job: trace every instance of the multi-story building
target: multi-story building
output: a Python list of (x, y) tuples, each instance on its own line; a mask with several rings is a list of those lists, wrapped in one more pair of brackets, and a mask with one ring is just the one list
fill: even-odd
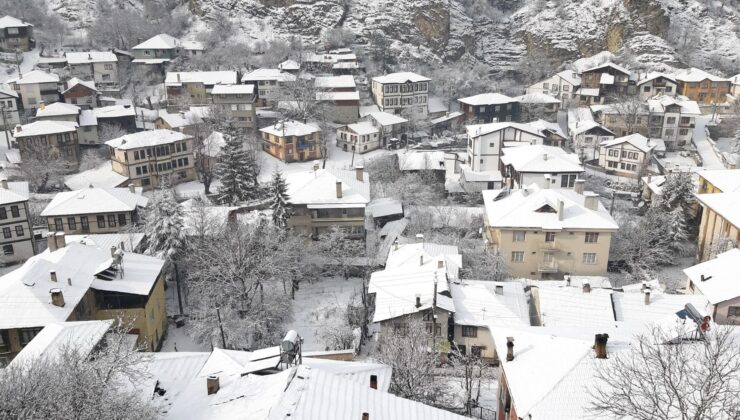
[(361, 121), (356, 123), (337, 128), (337, 147), (341, 147), (343, 151), (350, 151), (362, 154), (380, 148), (380, 130), (369, 121)]
[(526, 91), (527, 94), (541, 93), (550, 95), (558, 99), (563, 102), (575, 99), (575, 93), (580, 86), (581, 82), (581, 78), (576, 71), (569, 70), (564, 70), (549, 78), (536, 83), (528, 87)]
[(422, 116), (426, 116), (428, 112), (428, 108), (429, 86), (431, 79), (412, 72), (400, 72), (372, 78), (372, 83), (371, 90), (373, 98), (381, 111), (399, 114), (403, 112), (411, 112)]
[(619, 226), (599, 201), (598, 194), (583, 191), (583, 180), (577, 180), (574, 189), (546, 189), (533, 185), (517, 190), (483, 190), (485, 235), (492, 253), (497, 253), (503, 257), (510, 272), (516, 277), (546, 279), (561, 278), (565, 275), (606, 276), (611, 237)]
[(255, 86), (250, 84), (228, 85), (219, 84), (214, 86), (211, 92), (212, 100), (215, 107), (219, 107), (225, 113), (234, 119), (237, 127), (253, 129), (257, 127), (256, 105), (257, 97), (255, 90)]
[(701, 219), (698, 236), (697, 259), (701, 262), (706, 261), (718, 253), (725, 251), (730, 247), (740, 243), (740, 213), (738, 209), (740, 205), (740, 191), (698, 194), (696, 198), (702, 208)]
[(38, 108), (42, 102), (48, 104), (59, 101), (60, 96), (58, 88), (59, 78), (57, 75), (39, 70), (34, 70), (25, 73), (19, 78), (9, 82), (12, 88), (20, 94), (24, 109), (28, 110)]
[(30, 51), (35, 47), (35, 43), (33, 25), (13, 17), (6, 15), (0, 19), (0, 51), (7, 52), (13, 52), (17, 50), (22, 51)]
[(698, 172), (699, 178), (698, 183), (697, 194), (703, 194), (729, 192), (736, 192), (740, 191), (740, 169), (721, 169), (719, 170), (703, 170)]
[(0, 293), (3, 303), (0, 307), (0, 364), (7, 364), (47, 325), (60, 322), (84, 320), (121, 320), (123, 325), (132, 324), (129, 333), (137, 336), (137, 344), (152, 352), (160, 347), (167, 325), (163, 268), (164, 260), (149, 256), (124, 251), (120, 248), (104, 249), (90, 242), (85, 243), (77, 242), (66, 244), (64, 233), (51, 233), (48, 238), (49, 247), (47, 251), (32, 257), (19, 268), (0, 278)]
[(165, 129), (180, 132), (189, 135), (194, 135), (198, 125), (203, 123), (202, 112), (198, 112), (203, 107), (194, 107), (187, 111), (182, 111), (171, 113), (161, 110), (160, 109), (159, 115), (154, 122), (156, 129)]
[(627, 136), (617, 138), (604, 142), (599, 145), (599, 166), (611, 172), (626, 176), (638, 177), (644, 172), (652, 157), (654, 149), (658, 146), (658, 142), (647, 138), (639, 134), (632, 134)]
[(151, 65), (160, 67), (179, 56), (181, 45), (179, 40), (167, 34), (159, 34), (131, 48), (133, 55), (132, 63), (137, 64)]
[(550, 121), (557, 122), (558, 111), (560, 110), (561, 100), (547, 94), (539, 93), (532, 93), (519, 96), (512, 98), (519, 104), (520, 110), (520, 120), (528, 122), (543, 118)]
[(502, 148), (508, 146), (543, 144), (545, 137), (540, 131), (525, 124), (500, 122), (486, 124), (465, 126), (468, 138), (467, 159), (466, 163), (473, 172), (480, 172), (499, 171), (500, 165), (499, 160)]
[(170, 130), (160, 129), (129, 134), (106, 142), (109, 147), (113, 171), (129, 178), (130, 182), (147, 190), (161, 187), (166, 180), (172, 185), (182, 182), (191, 181), (196, 178), (194, 166), (193, 141), (191, 136)]
[(365, 210), (370, 201), (369, 176), (361, 167), (351, 170), (329, 170), (319, 169), (317, 164), (311, 172), (304, 171), (286, 174), (287, 192), (292, 211), (288, 224), (299, 233), (310, 236), (315, 239), (334, 228), (339, 228), (352, 237), (359, 238), (365, 238)]
[(695, 68), (689, 68), (678, 73), (674, 76), (678, 84), (678, 93), (692, 100), (702, 104), (724, 103), (728, 101), (732, 83), (730, 79), (716, 76), (702, 70)]
[(500, 173), (509, 181), (510, 188), (522, 188), (535, 183), (542, 188), (574, 188), (576, 179), (584, 172), (577, 154), (567, 152), (559, 147), (540, 145), (526, 145), (528, 146), (507, 147), (502, 149)]
[(75, 166), (79, 164), (80, 152), (77, 131), (78, 123), (70, 121), (37, 121), (29, 124), (16, 126), (13, 135), (19, 149), (21, 160), (32, 159), (38, 159), (42, 161), (61, 159), (66, 160), (70, 165)]
[[(629, 70), (613, 63), (606, 63), (583, 71), (581, 74), (581, 85), (578, 92), (579, 96), (585, 90), (597, 90), (596, 94), (598, 104), (614, 100), (619, 97), (633, 93), (634, 87), (634, 81), (631, 80), (631, 74)], [(582, 103), (587, 98), (581, 98)]]
[(321, 141), (321, 130), (318, 126), (311, 124), (305, 124), (298, 121), (290, 120), (282, 120), (273, 125), (259, 129), (263, 143), (263, 150), (273, 156), (285, 162), (296, 162), (316, 160), (322, 158)]
[(58, 102), (47, 106), (43, 105), (37, 110), (36, 117), (37, 121), (64, 121), (77, 123), (77, 140), (80, 145), (99, 144), (98, 129), (98, 122), (93, 110), (87, 109), (83, 110), (78, 106), (62, 102)]
[(737, 274), (740, 270), (740, 249), (734, 248), (717, 254), (715, 258), (700, 263), (683, 270), (688, 279), (686, 290), (690, 293), (704, 295), (710, 303), (709, 313), (713, 321), (719, 324), (730, 325), (740, 325), (740, 283), (737, 278)]
[(296, 76), (288, 72), (284, 72), (278, 69), (260, 68), (244, 75), (241, 80), (242, 83), (255, 85), (257, 89), (258, 106), (268, 106), (276, 105), (279, 101), (284, 99), (284, 89), (286, 85), (297, 80)]
[(79, 79), (94, 82), (98, 89), (105, 92), (114, 93), (118, 92), (120, 88), (118, 70), (118, 60), (115, 54), (109, 51), (90, 51), (86, 52), (69, 52), (65, 53), (67, 60), (70, 75)]
[(2, 231), (2, 237), (0, 237), (0, 245), (2, 249), (0, 256), (0, 262), (7, 264), (26, 260), (35, 254), (35, 248), (32, 227), (30, 221), (31, 216), (28, 203), (29, 195), (27, 182), (9, 182), (3, 177), (0, 181), (0, 227)]
[(499, 93), (485, 93), (469, 97), (458, 99), (460, 106), (460, 110), (464, 113), (466, 122), (473, 124), (482, 124), (496, 122), (520, 121), (520, 103), (515, 99)]
[(63, 232), (68, 235), (89, 234), (116, 233), (129, 230), (131, 226), (138, 222), (140, 212), (146, 207), (148, 199), (141, 195), (141, 188), (137, 192), (134, 186), (127, 188), (86, 188), (78, 191), (60, 192), (54, 198), (39, 215), (46, 218), (48, 228), (50, 232)]
[(407, 126), (408, 120), (397, 115), (379, 111), (368, 113), (364, 118), (379, 129), (380, 143), (380, 147), (386, 148), (393, 141), (407, 142)]
[(582, 161), (593, 160), (598, 158), (598, 148), (601, 142), (611, 140), (616, 137), (614, 133), (594, 120), (593, 116), (590, 109), (586, 107), (571, 109), (568, 112), (568, 133), (570, 137), (571, 146), (579, 155)]
[(67, 89), (61, 92), (65, 103), (76, 105), (82, 108), (89, 109), (99, 106), (99, 97), (100, 93), (97, 88), (94, 82), (90, 81), (83, 81), (75, 77), (73, 77), (66, 83)]
[(20, 116), (19, 105), (21, 102), (18, 92), (11, 89), (7, 89), (0, 86), (0, 126), (4, 129), (10, 129), (20, 123)]
[(338, 76), (318, 77), (314, 79), (314, 86), (316, 90), (316, 100), (324, 104), (327, 119), (336, 123), (347, 124), (356, 122), (359, 116), (360, 95), (356, 87), (355, 82), (353, 77), (349, 75)]
[(636, 85), (640, 99), (646, 100), (658, 95), (667, 96), (675, 96), (678, 92), (678, 83), (673, 77), (660, 73), (652, 73), (641, 79), (636, 82)]
[(230, 85), (235, 85), (237, 82), (237, 72), (233, 71), (198, 71), (196, 72), (168, 72), (164, 83), (167, 96), (168, 109), (175, 110), (180, 110), (188, 108), (190, 106), (201, 106), (213, 103), (211, 93), (214, 86), (219, 84)]

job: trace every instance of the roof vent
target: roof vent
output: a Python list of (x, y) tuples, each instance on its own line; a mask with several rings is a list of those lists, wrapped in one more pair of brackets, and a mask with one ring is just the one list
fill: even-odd
[(210, 395), (215, 394), (219, 391), (220, 387), (220, 382), (219, 377), (214, 375), (211, 375), (207, 377), (207, 395)]
[(55, 306), (60, 307), (64, 307), (65, 303), (62, 290), (57, 288), (54, 288), (50, 290), (52, 304)]

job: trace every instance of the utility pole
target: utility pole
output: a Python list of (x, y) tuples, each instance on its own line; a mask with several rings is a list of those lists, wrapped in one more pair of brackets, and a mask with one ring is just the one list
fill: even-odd
[(220, 313), (220, 309), (218, 308), (216, 308), (217, 316), (220, 330), (222, 341), (222, 346), (225, 350), (226, 349), (225, 338), (225, 336), (222, 324)]
[(175, 273), (175, 277), (177, 290), (179, 309), (180, 311), (180, 315), (184, 315), (182, 297), (181, 286), (180, 277), (178, 269), (177, 264), (173, 262), (174, 269)]

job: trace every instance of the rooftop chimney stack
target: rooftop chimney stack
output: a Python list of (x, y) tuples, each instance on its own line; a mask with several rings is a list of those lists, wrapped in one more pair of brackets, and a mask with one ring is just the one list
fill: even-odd
[(582, 289), (583, 293), (590, 293), (591, 289), (590, 283), (588, 280), (584, 280), (583, 283)]
[(545, 153), (543, 155), (543, 160), (546, 161), (548, 160), (548, 155), (549, 154)]
[(55, 270), (50, 270), (50, 281), (53, 282), (57, 283), (57, 275)]
[(421, 254), (419, 259), (420, 261), (420, 266), (423, 266), (424, 262), (424, 258), (423, 254)]
[(598, 209), (598, 194), (588, 191), (584, 193), (585, 198), (584, 199), (584, 207), (585, 207), (590, 210), (597, 211)]
[(53, 252), (57, 250), (56, 240), (55, 236), (55, 232), (49, 232), (47, 235), (47, 246), (50, 252)]
[(559, 221), (563, 221), (564, 219), (564, 201), (562, 200), (558, 200), (558, 210), (557, 208), (558, 219)]
[(415, 307), (417, 308), (421, 307), (421, 297), (418, 293), (415, 297)]
[(181, 76), (179, 72), (176, 73), (177, 81), (179, 84), (181, 81)]
[(355, 172), (357, 181), (364, 182), (364, 167), (360, 165), (355, 167)]
[(219, 377), (214, 375), (211, 375), (207, 377), (207, 395), (210, 395), (215, 394), (219, 391), (220, 387), (220, 384)]
[(56, 232), (54, 236), (55, 236), (55, 240), (57, 249), (61, 249), (65, 247), (66, 247), (66, 240), (65, 233), (63, 232)]
[(396, 251), (399, 249), (399, 244), (397, 238), (395, 241), (394, 239), (393, 246), (393, 250)]
[(128, 187), (130, 193), (134, 193), (136, 192), (135, 187), (136, 186), (132, 183), (130, 183), (129, 182)]
[(650, 304), (650, 300), (651, 288), (648, 286), (646, 286), (643, 292), (644, 294), (644, 303), (645, 305), (649, 305)]
[(445, 267), (444, 260), (439, 260), (437, 266), (438, 269), (443, 269)]
[(18, 124), (15, 127), (15, 131), (17, 132), (21, 132), (22, 130), (22, 125)]
[(373, 389), (377, 389), (377, 375), (370, 375), (370, 388)]
[(340, 181), (336, 181), (336, 198), (342, 198), (342, 182)]
[(62, 291), (63, 290), (56, 288), (50, 290), (51, 297), (52, 303), (55, 306), (60, 307), (64, 307), (65, 303)]
[(418, 234), (414, 237), (416, 237), (417, 243), (423, 243), (424, 241), (424, 235), (422, 234)]
[(0, 186), (3, 188), (1, 189), (7, 190), (9, 189), (8, 182), (9, 181), (5, 178), (1, 178), (3, 179), (0, 179)]
[(363, 412), (362, 415), (362, 420), (369, 420), (369, 413), (365, 412)]
[(544, 175), (545, 183), (544, 188), (546, 189), (550, 189), (551, 180), (552, 176), (550, 174), (546, 174)]
[(596, 355), (596, 358), (601, 359), (607, 359), (607, 343), (609, 335), (605, 333), (603, 334), (595, 334), (595, 342), (594, 347)]
[(514, 359), (514, 338), (512, 337), (507, 337), (507, 342), (506, 347), (507, 345), (507, 350), (506, 361), (513, 361)]
[(584, 193), (585, 180), (581, 179), (576, 179), (574, 185), (574, 191), (579, 194), (583, 195)]
[(314, 171), (318, 171), (320, 167), (319, 161), (317, 160), (315, 161), (314, 162), (313, 169)]
[(68, 285), (68, 286), (72, 286), (72, 282), (71, 278), (68, 277), (67, 281)]

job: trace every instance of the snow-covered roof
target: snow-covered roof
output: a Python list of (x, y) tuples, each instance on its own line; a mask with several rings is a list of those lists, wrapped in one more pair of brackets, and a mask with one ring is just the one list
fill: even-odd
[(582, 121), (577, 122), (572, 125), (569, 124), (569, 128), (574, 136), (587, 132), (595, 128), (602, 130), (614, 136), (613, 132), (597, 122), (592, 120)]
[(502, 282), (464, 280), (460, 283), (450, 283), (450, 291), (455, 307), (454, 323), (458, 325), (464, 325), (486, 327), (490, 325), (530, 326), (529, 303), (522, 284), (518, 282)]
[(358, 91), (346, 92), (338, 92), (331, 91), (327, 92), (316, 92), (316, 101), (359, 101), (360, 95)]
[(300, 70), (300, 65), (296, 61), (292, 60), (289, 59), (284, 61), (277, 66), (279, 70), (286, 71), (291, 71)]
[(376, 111), (366, 114), (371, 118), (378, 124), (384, 127), (393, 126), (391, 125), (407, 123), (408, 120), (397, 115), (385, 112), (379, 111)]
[(445, 170), (444, 161), (444, 151), (399, 151), (398, 156), (399, 170), (404, 171), (433, 170)]
[(212, 89), (211, 93), (215, 95), (244, 94), (249, 95), (254, 94), (254, 84), (217, 84)]
[(598, 97), (600, 94), (600, 89), (598, 88), (585, 88), (581, 87), (575, 92), (577, 95), (584, 96)]
[(447, 103), (443, 98), (435, 96), (429, 96), (427, 104), (428, 111), (430, 114), (439, 113), (445, 113), (448, 111), (448, 107)]
[(38, 363), (41, 359), (55, 361), (65, 351), (73, 350), (84, 356), (89, 355), (102, 339), (113, 323), (113, 320), (100, 320), (96, 321), (55, 322), (45, 326), (22, 350), (11, 362), (9, 367), (29, 366), (34, 363)]
[(97, 118), (93, 110), (85, 109), (87, 110), (81, 110), (79, 117), (79, 125), (83, 127), (88, 126), (97, 126)]
[(21, 78), (13, 80), (13, 83), (21, 85), (22, 84), (29, 84), (52, 83), (58, 83), (60, 79), (58, 75), (52, 73), (48, 73), (40, 70), (32, 70), (32, 71), (22, 74)]
[(202, 51), (206, 48), (202, 42), (193, 40), (182, 40), (184, 41), (179, 42), (183, 49), (191, 51)]
[(691, 281), (694, 286), (712, 304), (716, 304), (736, 298), (740, 296), (740, 284), (737, 273), (740, 272), (740, 249), (735, 248), (718, 255), (713, 259), (698, 264), (685, 269), (683, 271)]
[(71, 190), (78, 190), (89, 187), (91, 185), (97, 188), (113, 188), (128, 184), (129, 178), (114, 171), (113, 171), (111, 161), (106, 161), (97, 167), (92, 169), (65, 177), (65, 186)]
[[(508, 193), (503, 190), (486, 190), (482, 191), (485, 209), (489, 226), (497, 228), (519, 228), (528, 227), (547, 230), (578, 229), (616, 231), (618, 227), (617, 223), (601, 203), (597, 201), (597, 210), (592, 210), (585, 207), (585, 196), (569, 189), (544, 189), (535, 184)], [(561, 200), (564, 210), (561, 221), (557, 213)]]
[(382, 84), (398, 83), (417, 82), (427, 82), (432, 80), (428, 78), (412, 72), (398, 72), (387, 74), (382, 76), (374, 77), (372, 80)]
[(561, 148), (552, 146), (540, 145), (527, 145), (511, 148), (503, 148), (502, 153), (501, 160), (505, 165), (510, 165), (518, 172), (550, 173), (577, 172), (583, 172), (584, 170), (580, 163), (578, 155), (574, 153), (568, 153)]
[(436, 125), (442, 123), (458, 118), (464, 115), (463, 113), (459, 111), (454, 111), (456, 112), (447, 113), (444, 115), (437, 118), (431, 119), (430, 122), (432, 125)]
[(311, 124), (306, 124), (299, 121), (291, 120), (281, 120), (272, 125), (260, 129), (260, 131), (279, 137), (305, 136), (318, 132), (322, 131), (317, 125)]
[[(582, 73), (589, 72), (601, 69), (608, 68), (606, 67), (611, 68), (617, 71), (626, 75), (630, 75), (630, 71), (624, 67), (623, 67), (611, 62), (608, 62), (603, 64), (592, 67), (582, 71)], [(613, 84), (613, 80), (612, 78), (612, 82)]]
[(676, 81), (674, 77), (666, 74), (657, 72), (654, 72), (649, 74), (644, 78), (638, 81), (637, 80), (636, 86), (640, 86), (651, 81), (662, 78), (666, 79), (674, 83), (676, 83)]
[(202, 119), (198, 112), (194, 112), (190, 110), (182, 112), (169, 113), (165, 111), (161, 112), (160, 113), (158, 118), (160, 118), (172, 129), (176, 129), (189, 126), (194, 124), (198, 124), (202, 123)]
[(466, 104), (475, 106), (486, 105), (497, 105), (518, 102), (517, 98), (513, 98), (499, 93), (485, 93), (467, 97), (458, 99), (458, 101)]
[[(307, 171), (295, 172), (286, 174), (287, 191), (290, 203), (295, 204), (306, 205), (310, 208), (331, 208), (354, 207), (363, 208), (370, 202), (369, 174), (363, 171), (363, 181), (356, 180), (356, 171), (335, 169), (329, 170), (320, 169), (315, 171)], [(336, 192), (336, 183), (341, 181), (342, 197), (338, 198)]]
[(224, 84), (233, 85), (237, 84), (237, 71), (195, 71), (193, 72), (167, 72), (165, 80), (165, 86), (181, 86), (182, 83), (201, 83), (205, 85), (211, 85)]
[(49, 117), (60, 116), (76, 115), (80, 114), (81, 109), (79, 106), (62, 102), (57, 102), (38, 108), (36, 112), (36, 118), (41, 119)]
[(140, 194), (130, 192), (128, 188), (90, 188), (88, 187), (77, 191), (61, 192), (57, 194), (41, 213), (41, 217), (62, 216), (80, 214), (120, 212), (128, 212), (133, 211), (140, 207), (146, 207), (148, 199)]
[(550, 95), (543, 93), (536, 92), (519, 96), (512, 98), (514, 101), (527, 104), (559, 104), (560, 100)]
[(600, 79), (600, 84), (603, 85), (609, 85), (614, 84), (615, 78), (613, 75), (606, 73), (602, 73)]
[(539, 131), (539, 132), (543, 134), (547, 134), (550, 132), (567, 139), (567, 135), (562, 130), (562, 129), (558, 123), (551, 122), (541, 119), (539, 119), (526, 124)]
[(362, 119), (372, 113), (379, 112), (380, 112), (379, 108), (377, 105), (373, 104), (371, 105), (361, 105), (359, 108), (359, 114)]
[(561, 78), (570, 84), (575, 86), (579, 86), (581, 82), (581, 79), (579, 75), (575, 72), (571, 70), (564, 70), (558, 73), (555, 75)]
[(619, 137), (614, 139), (602, 142), (600, 145), (601, 148), (607, 148), (615, 146), (620, 144), (627, 143), (642, 151), (646, 153), (656, 148), (656, 146), (659, 144), (654, 140), (649, 139), (642, 135), (638, 133), (634, 133), (623, 137)]
[(149, 147), (173, 143), (179, 141), (183, 141), (192, 137), (182, 133), (165, 129), (152, 130), (128, 134), (118, 138), (107, 141), (105, 144), (111, 147), (122, 150), (127, 150), (145, 147)]
[(145, 237), (145, 233), (129, 232), (124, 233), (89, 234), (79, 235), (65, 235), (65, 239), (66, 243), (79, 242), (88, 245), (93, 245), (101, 248), (102, 249), (109, 249), (112, 247), (120, 247), (121, 243), (123, 243), (123, 249), (131, 252), (137, 249)]
[(109, 106), (93, 108), (96, 118), (101, 119), (109, 118), (132, 117), (136, 116), (134, 108), (130, 105), (122, 104), (124, 105), (109, 105)]
[(720, 170), (703, 170), (698, 172), (699, 177), (700, 176), (723, 192), (740, 192), (740, 169), (722, 169)]
[(356, 86), (353, 76), (349, 75), (341, 75), (339, 76), (319, 76), (314, 79), (314, 86), (318, 89), (327, 89), (350, 88), (355, 88)]
[(273, 80), (281, 82), (296, 81), (296, 76), (290, 73), (280, 71), (279, 69), (261, 68), (244, 75), (241, 81), (244, 82), (256, 81)]
[(730, 80), (725, 78), (713, 75), (703, 70), (697, 68), (693, 68), (686, 69), (679, 72), (674, 75), (675, 79), (681, 82), (697, 83), (702, 81), (707, 80), (715, 82), (726, 82)]
[(485, 171), (473, 171), (469, 164), (461, 164), (460, 167), (461, 171), (466, 182), (493, 182), (502, 181), (503, 177), (499, 170)]
[(131, 48), (133, 50), (158, 49), (173, 49), (179, 46), (180, 44), (179, 40), (167, 34), (160, 34), (155, 36), (154, 36), (143, 42)]
[(493, 122), (493, 123), (470, 125), (466, 125), (466, 132), (471, 138), (475, 138), (509, 128), (511, 128), (526, 132), (533, 135), (543, 138), (545, 137), (539, 130), (527, 124), (511, 122)]
[[(372, 322), (379, 322), (430, 309), (434, 303), (435, 282), (437, 291), (436, 306), (449, 312), (455, 312), (453, 300), (441, 293), (449, 291), (445, 267), (437, 268), (436, 261), (434, 267), (407, 267), (377, 271), (371, 274), (368, 290), (368, 294), (375, 294), (375, 309)], [(417, 296), (419, 300), (419, 306), (415, 305)]]
[(79, 84), (80, 85), (87, 87), (87, 88), (97, 92), (97, 89), (94, 81), (83, 81), (78, 78), (74, 77), (68, 80), (67, 85), (67, 89), (61, 93), (63, 94), (65, 93), (74, 87)]
[(12, 203), (22, 202), (29, 199), (29, 193), (28, 182), (24, 181), (19, 181), (17, 182), (7, 182), (8, 185), (7, 189), (0, 187), (0, 205), (4, 205)]
[(19, 96), (18, 92), (15, 91), (10, 88), (6, 85), (0, 85), (0, 98), (2, 94), (9, 97), (18, 98)]
[(391, 215), (403, 215), (403, 207), (402, 203), (398, 200), (391, 198), (379, 198), (373, 200), (367, 207), (368, 212), (375, 218), (383, 217)]
[(347, 125), (347, 128), (359, 135), (366, 135), (380, 132), (379, 131), (378, 128), (374, 126), (371, 122), (365, 121), (360, 121), (360, 122)]
[(48, 121), (45, 120), (41, 121), (37, 121), (20, 126), (16, 126), (14, 130), (13, 137), (20, 138), (45, 135), (71, 132), (75, 132), (78, 125), (76, 122), (64, 121)]
[(165, 58), (153, 58), (145, 59), (147, 58), (143, 59), (136, 59), (132, 60), (132, 63), (139, 64), (144, 64), (151, 65), (162, 64), (171, 61), (171, 59)]
[(652, 98), (647, 101), (650, 112), (657, 113), (664, 113), (667, 106), (676, 105), (680, 106), (682, 115), (701, 115), (701, 111), (699, 106), (696, 102), (680, 96), (676, 97), (660, 95)]
[(445, 267), (448, 278), (457, 280), (460, 268), (463, 266), (462, 256), (459, 251), (457, 246), (422, 242), (406, 244), (391, 247), (384, 265), (386, 270), (406, 268), (422, 268), (429, 269), (440, 268), (440, 262)]
[(6, 15), (0, 19), (0, 29), (10, 28), (23, 27), (33, 27), (33, 25), (11, 16)]
[[(159, 276), (165, 263), (163, 259), (157, 258), (152, 256), (129, 252), (124, 252), (122, 259), (123, 270), (118, 272), (112, 280), (103, 279), (97, 276), (93, 281), (91, 287), (96, 290), (116, 292), (145, 296), (149, 295)], [(100, 266), (110, 263), (107, 261)]]
[(117, 57), (112, 51), (89, 51), (87, 52), (69, 52), (65, 53), (69, 65), (110, 62), (117, 62)]
[(650, 176), (641, 177), (641, 180), (653, 194), (660, 195), (662, 194), (662, 187), (666, 180), (666, 176), (662, 175), (654, 175)]

